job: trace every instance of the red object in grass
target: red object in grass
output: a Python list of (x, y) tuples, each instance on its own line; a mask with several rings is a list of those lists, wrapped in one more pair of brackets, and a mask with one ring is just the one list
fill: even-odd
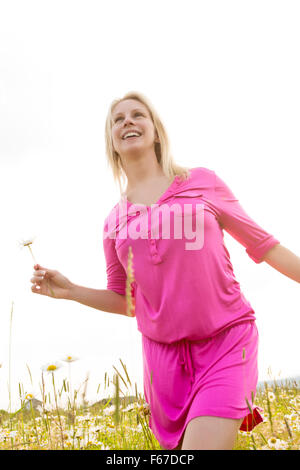
[(263, 422), (263, 418), (260, 413), (264, 410), (258, 407), (253, 408), (253, 413), (249, 413), (244, 419), (239, 429), (242, 431), (249, 431), (253, 430), (254, 427), (260, 423)]

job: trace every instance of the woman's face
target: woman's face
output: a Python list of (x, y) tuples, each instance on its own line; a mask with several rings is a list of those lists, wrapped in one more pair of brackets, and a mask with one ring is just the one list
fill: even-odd
[[(154, 142), (158, 140), (156, 131), (148, 110), (145, 105), (138, 101), (133, 99), (127, 99), (120, 102), (114, 107), (112, 114), (113, 121), (112, 128), (112, 137), (114, 150), (120, 155), (123, 156), (135, 154), (139, 154), (147, 149), (154, 148)], [(125, 138), (129, 131), (131, 132), (135, 131), (139, 135)]]

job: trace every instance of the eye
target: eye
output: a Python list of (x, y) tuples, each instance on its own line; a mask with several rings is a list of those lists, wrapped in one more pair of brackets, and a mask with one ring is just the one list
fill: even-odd
[[(144, 115), (140, 112), (135, 112), (134, 116), (141, 115), (139, 116), (143, 116)], [(116, 118), (114, 122), (116, 123), (117, 121), (121, 119), (120, 115), (119, 117)]]

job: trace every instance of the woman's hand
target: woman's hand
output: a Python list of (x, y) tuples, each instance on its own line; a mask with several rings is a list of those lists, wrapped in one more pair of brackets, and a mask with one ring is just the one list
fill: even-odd
[(34, 267), (34, 274), (30, 281), (34, 284), (31, 288), (32, 292), (39, 294), (62, 299), (69, 299), (69, 294), (73, 286), (73, 284), (64, 276), (59, 272), (55, 270), (51, 270), (41, 266), (37, 264)]

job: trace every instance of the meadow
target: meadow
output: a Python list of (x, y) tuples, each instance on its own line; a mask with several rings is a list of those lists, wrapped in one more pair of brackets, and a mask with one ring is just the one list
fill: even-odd
[[(122, 373), (114, 367), (116, 373), (111, 381), (106, 372), (104, 379), (104, 389), (113, 384), (114, 393), (94, 404), (89, 404), (85, 399), (85, 382), (81, 396), (78, 389), (71, 393), (71, 383), (65, 378), (61, 388), (57, 388), (55, 381), (56, 365), (49, 366), (48, 374), (52, 376), (52, 392), (46, 390), (43, 372), (40, 386), (42, 399), (38, 400), (30, 394), (25, 394), (21, 384), (19, 384), (20, 402), (20, 409), (12, 413), (0, 409), (0, 450), (145, 450), (158, 450), (162, 449), (149, 427), (149, 407), (144, 398), (131, 383), (125, 364), (120, 360), (123, 369)], [(275, 379), (272, 384), (265, 382), (264, 388), (257, 390), (255, 405), (263, 409), (263, 422), (259, 424), (250, 432), (239, 431), (233, 450), (300, 450), (300, 396), (297, 382), (286, 381), (285, 385), (278, 385)], [(67, 402), (67, 406), (61, 407), (61, 401)], [(134, 387), (134, 395), (130, 394)]]
[[(133, 385), (128, 374), (127, 367), (120, 358), (120, 370), (113, 366), (115, 372), (112, 379), (105, 372), (104, 387), (107, 397), (91, 405), (86, 399), (87, 379), (77, 390), (73, 390), (71, 379), (71, 365), (77, 358), (68, 355), (62, 360), (69, 365), (69, 379), (65, 378), (61, 384), (57, 384), (55, 378), (56, 371), (62, 366), (58, 363), (46, 364), (42, 369), (39, 398), (30, 393), (19, 383), (19, 392), (20, 408), (12, 413), (11, 404), (11, 347), (13, 306), (13, 302), (10, 317), (9, 359), (9, 410), (0, 410), (0, 450), (161, 450), (162, 448), (149, 427), (150, 410), (143, 394), (139, 393), (136, 383)], [(254, 405), (262, 409), (263, 421), (250, 432), (239, 431), (233, 450), (300, 450), (300, 397), (298, 381), (288, 380), (278, 383), (275, 378), (272, 382), (264, 382), (264, 387), (257, 387)], [(135, 315), (135, 303), (131, 285), (134, 281), (133, 258), (132, 251), (130, 246), (128, 258), (128, 268), (126, 285), (127, 315)], [(21, 245), (28, 246), (35, 262), (31, 249), (32, 240), (24, 240)], [(46, 389), (45, 374), (50, 376), (50, 389)], [(34, 388), (30, 370), (28, 366), (32, 387)], [(253, 412), (248, 401), (249, 412)], [(99, 383), (97, 393), (101, 385)]]

